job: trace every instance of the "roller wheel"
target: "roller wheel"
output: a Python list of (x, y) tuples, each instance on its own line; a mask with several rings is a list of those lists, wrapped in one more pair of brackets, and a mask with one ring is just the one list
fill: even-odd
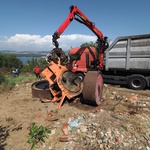
[(52, 99), (52, 95), (49, 89), (49, 82), (46, 80), (42, 80), (40, 81), (35, 82), (31, 85), (32, 93), (32, 97), (38, 98), (47, 99), (51, 100)]
[(95, 106), (99, 105), (102, 97), (103, 87), (103, 80), (102, 75), (100, 71), (90, 71), (86, 73), (83, 83), (83, 102), (87, 104), (93, 105), (97, 105)]

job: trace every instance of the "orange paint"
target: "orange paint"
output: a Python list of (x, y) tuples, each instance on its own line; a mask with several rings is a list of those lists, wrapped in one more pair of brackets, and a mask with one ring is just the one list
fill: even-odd
[(132, 96), (127, 100), (129, 102), (133, 100), (137, 99), (138, 95), (137, 94)]

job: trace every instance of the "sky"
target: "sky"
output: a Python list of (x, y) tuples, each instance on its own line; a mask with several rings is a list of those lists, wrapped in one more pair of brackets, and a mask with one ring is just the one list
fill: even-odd
[[(110, 43), (114, 41), (116, 37), (123, 36), (145, 34), (150, 34), (150, 8), (150, 0), (90, 0), (0, 0), (0, 50), (25, 51), (50, 51), (55, 47), (52, 43), (52, 36), (54, 33), (66, 19), (69, 13), (69, 7), (72, 5), (77, 6), (82, 12), (90, 21), (94, 22), (96, 27), (104, 34), (102, 35), (109, 37)], [(58, 40), (59, 44), (59, 47), (63, 49), (64, 51), (68, 51), (71, 47), (77, 47), (84, 43), (89, 42), (95, 42), (97, 38), (95, 34), (88, 28), (85, 25), (81, 24), (75, 20), (73, 20), (62, 34)]]

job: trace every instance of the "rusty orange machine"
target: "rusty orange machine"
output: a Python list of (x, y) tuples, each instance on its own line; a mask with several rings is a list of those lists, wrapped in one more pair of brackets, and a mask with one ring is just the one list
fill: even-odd
[(52, 101), (50, 102), (60, 101), (58, 106), (57, 107), (58, 110), (61, 106), (66, 96), (69, 99), (71, 99), (77, 96), (82, 92), (83, 88), (83, 83), (79, 81), (75, 74), (69, 71), (68, 70), (66, 66), (61, 64), (61, 57), (55, 56), (55, 62), (53, 58), (49, 58), (49, 64), (47, 68), (41, 72), (41, 76), (47, 79), (49, 83), (49, 87), (51, 94), (52, 92), (53, 98), (52, 100), (48, 100), (44, 101), (43, 99), (43, 102), (47, 102)]
[(100, 71), (91, 71), (87, 72), (86, 77), (85, 75), (84, 81), (81, 81), (76, 74), (68, 70), (66, 65), (63, 64), (63, 62), (65, 54), (61, 50), (60, 48), (56, 48), (47, 56), (48, 66), (41, 72), (41, 76), (46, 79), (36, 82), (32, 84), (32, 93), (33, 97), (40, 97), (42, 102), (58, 102), (57, 108), (55, 109), (60, 109), (61, 105), (63, 104), (64, 100), (72, 100), (72, 101), (76, 100), (83, 99), (84, 103), (89, 104), (95, 105), (99, 105), (99, 104), (101, 100), (103, 88), (103, 80), (102, 75)]

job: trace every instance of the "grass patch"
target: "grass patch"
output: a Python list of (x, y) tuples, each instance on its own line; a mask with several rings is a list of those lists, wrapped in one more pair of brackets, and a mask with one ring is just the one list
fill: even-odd
[(34, 82), (38, 80), (37, 79), (34, 75), (30, 74), (20, 74), (19, 76), (15, 78), (12, 76), (4, 76), (3, 82), (0, 83), (0, 92), (2, 92), (10, 90), (17, 84), (22, 83)]
[(34, 77), (36, 76), (28, 75), (30, 76), (26, 75), (19, 75), (19, 76), (15, 78), (10, 76), (6, 77), (5, 78), (6, 83), (9, 84), (16, 84), (24, 82), (29, 82), (38, 80)]

